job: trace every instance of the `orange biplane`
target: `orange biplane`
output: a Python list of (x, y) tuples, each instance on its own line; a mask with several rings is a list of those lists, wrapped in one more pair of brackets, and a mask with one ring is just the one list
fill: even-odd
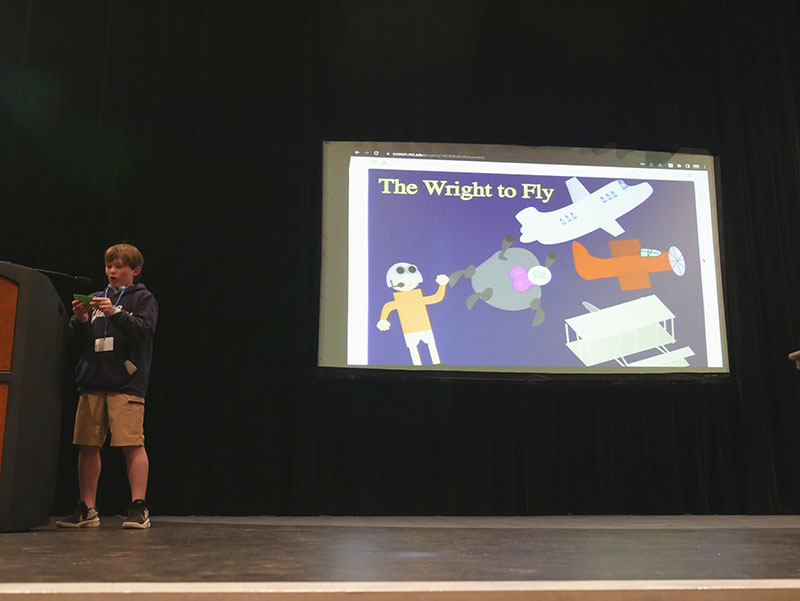
[(671, 270), (679, 276), (685, 274), (685, 263), (681, 251), (675, 246), (671, 247), (667, 253), (652, 249), (642, 249), (638, 239), (608, 241), (611, 252), (611, 258), (601, 258), (592, 256), (585, 247), (576, 241), (572, 243), (573, 255), (576, 271), (582, 278), (587, 280), (614, 277), (618, 278), (621, 290), (633, 290), (651, 288), (650, 273), (667, 271)]

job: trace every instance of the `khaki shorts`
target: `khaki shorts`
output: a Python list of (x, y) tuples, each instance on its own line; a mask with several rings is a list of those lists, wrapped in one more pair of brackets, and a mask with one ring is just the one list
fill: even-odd
[(142, 446), (144, 442), (143, 428), (144, 406), (145, 399), (137, 396), (112, 392), (84, 392), (80, 396), (76, 413), (73, 444), (102, 447), (110, 429), (111, 433), (111, 446)]

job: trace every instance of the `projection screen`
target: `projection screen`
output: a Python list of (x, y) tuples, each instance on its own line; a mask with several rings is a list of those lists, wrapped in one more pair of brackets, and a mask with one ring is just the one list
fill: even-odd
[(323, 227), (318, 366), (436, 371), (617, 374), (636, 373), (724, 373), (728, 371), (716, 207), (715, 158), (707, 154), (598, 149), (374, 142), (324, 142), (323, 147)]

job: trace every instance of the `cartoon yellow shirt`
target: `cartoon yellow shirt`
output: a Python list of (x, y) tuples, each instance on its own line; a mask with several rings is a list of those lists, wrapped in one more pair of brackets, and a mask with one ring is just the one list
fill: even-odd
[(432, 329), (427, 310), (426, 305), (434, 304), (442, 301), (445, 295), (446, 285), (440, 285), (435, 294), (428, 296), (423, 296), (419, 287), (409, 291), (394, 292), (394, 300), (388, 302), (383, 306), (380, 317), (381, 320), (386, 320), (392, 311), (397, 310), (402, 330), (406, 334), (428, 330)]

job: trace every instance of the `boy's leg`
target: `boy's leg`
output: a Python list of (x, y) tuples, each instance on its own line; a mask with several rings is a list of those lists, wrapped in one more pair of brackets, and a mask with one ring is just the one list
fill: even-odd
[(413, 365), (417, 366), (421, 366), (421, 360), (419, 352), (418, 347), (420, 340), (417, 333), (416, 332), (408, 334), (404, 334), (404, 340), (409, 351)]
[(98, 482), (101, 471), (101, 463), (100, 450), (104, 443), (107, 436), (108, 426), (108, 417), (105, 392), (83, 392), (80, 396), (76, 413), (73, 443), (79, 447), (78, 462), (78, 476), (81, 499), (90, 509), (95, 507)]
[(124, 446), (122, 448), (126, 461), (127, 470), (131, 493), (131, 500), (146, 499), (146, 493), (149, 471), (149, 460), (144, 446)]
[(81, 500), (79, 501), (75, 510), (71, 515), (56, 521), (56, 526), (60, 528), (77, 528), (96, 527), (100, 525), (100, 519), (95, 506), (98, 481), (101, 469), (100, 447), (88, 445), (79, 445), (78, 466), (78, 475)]
[(144, 447), (143, 422), (144, 412), (144, 398), (125, 394), (110, 395), (108, 404), (112, 446), (121, 447), (125, 457), (132, 501), (128, 509), (128, 518), (122, 523), (123, 528), (145, 529), (150, 527), (149, 512), (145, 502), (149, 471), (149, 460)]
[(431, 342), (428, 347), (433, 365), (437, 365), (441, 363), (437, 348), (435, 342)]
[(409, 347), (409, 350), (413, 365), (417, 366), (421, 366), (421, 358), (417, 346)]
[(145, 499), (149, 469), (149, 461), (144, 446), (143, 421), (144, 415), (144, 398), (125, 394), (118, 393), (108, 396), (109, 423), (111, 434), (111, 445), (121, 448), (125, 457), (129, 483), (131, 490), (132, 500)]
[(150, 527), (149, 511), (145, 502), (149, 465), (149, 460), (144, 446), (123, 446), (122, 449), (125, 455), (132, 501), (128, 509), (127, 519), (123, 522), (122, 527), (126, 529), (145, 529)]
[(78, 470), (78, 475), (81, 498), (89, 509), (96, 506), (96, 496), (99, 478), (102, 466), (101, 463), (100, 448), (95, 446), (79, 445)]

